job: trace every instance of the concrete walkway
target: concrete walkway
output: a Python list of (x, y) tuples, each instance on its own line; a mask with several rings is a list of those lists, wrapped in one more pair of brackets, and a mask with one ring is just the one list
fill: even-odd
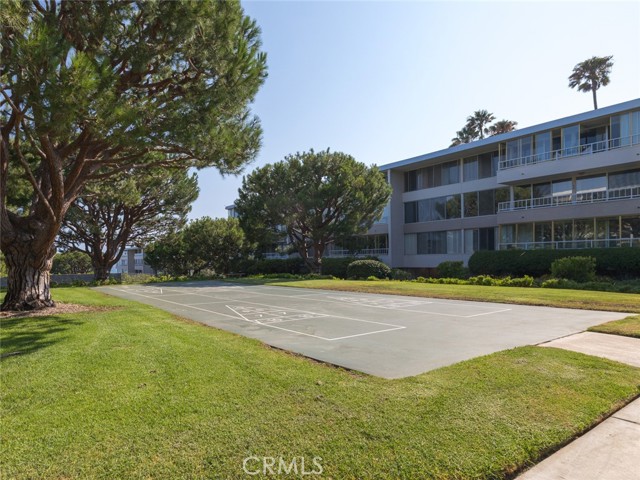
[[(631, 403), (588, 432), (518, 477), (520, 480), (640, 480), (640, 398)], [(610, 359), (640, 367), (640, 339), (589, 332), (585, 332), (558, 339), (539, 346), (556, 347)]]

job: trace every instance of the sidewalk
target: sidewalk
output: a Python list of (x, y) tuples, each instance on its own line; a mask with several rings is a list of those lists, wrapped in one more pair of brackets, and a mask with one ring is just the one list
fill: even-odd
[[(519, 480), (640, 480), (640, 397), (582, 436), (572, 442), (518, 477)], [(539, 346), (561, 348), (610, 359), (640, 367), (640, 339), (592, 332), (585, 332), (555, 340)]]

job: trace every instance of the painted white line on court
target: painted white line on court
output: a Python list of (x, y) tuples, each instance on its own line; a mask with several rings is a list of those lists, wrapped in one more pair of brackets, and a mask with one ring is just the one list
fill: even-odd
[[(376, 308), (395, 311), (403, 311), (426, 314), (430, 314), (444, 316), (460, 318), (468, 318), (468, 316), (462, 315), (452, 314), (437, 312), (413, 310), (401, 308), (394, 308), (382, 307), (373, 305), (348, 303), (334, 300), (314, 298), (312, 301), (331, 303), (343, 305), (347, 304), (348, 305), (359, 306), (371, 308)], [(283, 295), (258, 292), (254, 292), (258, 295), (278, 297), (282, 297), (290, 299), (294, 299), (298, 297), (298, 295), (290, 296), (292, 295)], [(441, 302), (429, 302), (433, 304), (437, 303), (450, 305), (452, 304)], [(345, 318), (353, 320), (356, 320), (349, 317), (337, 317), (340, 318)], [(475, 306), (468, 304), (460, 304), (458, 305)], [(370, 322), (373, 323), (380, 323), (378, 322)], [(357, 320), (358, 321), (365, 321), (363, 320)], [(277, 288), (276, 286), (271, 288)]]
[(262, 326), (272, 328), (289, 332), (301, 335), (308, 336), (315, 338), (321, 339), (326, 341), (330, 341), (331, 339), (324, 337), (312, 334), (297, 331), (284, 328), (269, 324), (265, 324), (257, 320), (249, 320), (243, 315), (236, 311), (235, 309), (228, 305), (225, 306), (235, 313), (239, 315), (245, 320), (252, 323), (258, 324)]
[(201, 308), (196, 306), (192, 306), (188, 304), (184, 304), (156, 297), (149, 296), (134, 292), (129, 291), (121, 290), (111, 287), (105, 287), (110, 289), (124, 293), (128, 293), (146, 298), (148, 298), (153, 300), (157, 300), (176, 305), (183, 307), (193, 308), (194, 309), (210, 313), (217, 314), (231, 318), (245, 320), (244, 318), (234, 317), (234, 316), (214, 311)]
[(399, 327), (395, 328), (380, 330), (372, 332), (368, 332), (346, 336), (334, 338), (329, 339), (330, 341), (341, 340), (350, 338), (363, 336), (368, 335), (385, 332), (393, 331), (397, 330), (404, 329), (407, 327)]
[[(354, 318), (341, 316), (330, 314), (321, 314), (314, 312), (293, 308), (285, 307), (280, 308), (284, 310), (296, 311), (315, 315), (328, 317), (345, 319), (353, 321), (375, 324), (393, 327), (401, 328), (405, 328), (404, 326), (400, 326), (393, 324), (386, 323), (367, 320), (363, 320)], [(255, 302), (252, 302), (244, 300), (237, 300), (238, 303), (246, 303), (269, 307), (272, 308), (279, 308), (272, 305)]]
[[(402, 329), (407, 328), (404, 326), (400, 326), (378, 322), (355, 319), (347, 317), (339, 317), (331, 315), (317, 314), (313, 312), (309, 312), (296, 309), (288, 309), (313, 314), (322, 317), (342, 318), (348, 320), (390, 326), (393, 328), (334, 338), (329, 338), (298, 331), (250, 320), (237, 312), (231, 307), (227, 305), (225, 306), (240, 316), (238, 317), (186, 304), (184, 304), (127, 290), (119, 289), (112, 287), (104, 287), (122, 293), (128, 293), (153, 300), (158, 300), (175, 305), (194, 309), (239, 320), (243, 320), (255, 324), (296, 334), (315, 338), (327, 341), (332, 341), (361, 336)], [(267, 304), (261, 304), (253, 302), (239, 301), (241, 303), (250, 303), (275, 308)]]
[(470, 318), (480, 316), (494, 314), (509, 311), (513, 310), (509, 308), (507, 309), (505, 309), (494, 311), (470, 315), (463, 318)]

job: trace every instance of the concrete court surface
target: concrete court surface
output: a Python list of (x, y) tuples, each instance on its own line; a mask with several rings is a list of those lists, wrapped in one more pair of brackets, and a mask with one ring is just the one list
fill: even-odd
[(97, 288), (102, 292), (152, 305), (211, 326), (254, 338), (270, 345), (343, 367), (390, 379), (411, 376), (464, 360), (519, 346), (537, 344), (583, 331), (589, 326), (626, 317), (625, 313), (618, 313), (463, 301), (266, 286), (237, 285), (221, 282), (207, 281), (165, 284), (108, 286)]

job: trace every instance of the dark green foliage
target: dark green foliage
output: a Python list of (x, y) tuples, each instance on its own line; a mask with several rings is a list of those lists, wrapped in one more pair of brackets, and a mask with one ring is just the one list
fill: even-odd
[(405, 270), (399, 269), (396, 268), (391, 270), (390, 278), (393, 280), (406, 281), (412, 280), (414, 278), (412, 274), (409, 272)]
[(596, 259), (596, 274), (616, 278), (640, 278), (640, 248), (622, 248), (583, 249), (563, 250), (517, 250), (483, 251), (475, 252), (469, 260), (469, 269), (473, 275), (481, 275), (503, 276), (510, 275), (517, 276), (530, 275), (536, 277), (550, 274), (552, 262), (560, 258), (575, 256), (588, 256)]
[(130, 245), (143, 245), (155, 239), (185, 226), (192, 202), (198, 197), (197, 176), (185, 170), (175, 169), (155, 168), (133, 175), (131, 171), (126, 172), (107, 183), (88, 186), (86, 193), (79, 197), (67, 213), (59, 234), (57, 243), (62, 249), (88, 253), (91, 258), (96, 280), (107, 280), (110, 271)]
[(92, 264), (90, 256), (84, 252), (73, 252), (59, 253), (54, 256), (51, 274), (77, 274), (92, 273)]
[(437, 268), (437, 276), (441, 278), (457, 278), (462, 279), (468, 277), (468, 270), (466, 270), (462, 261), (446, 261), (439, 264)]
[(249, 108), (266, 76), (266, 55), (261, 51), (260, 30), (254, 21), (245, 16), (239, 0), (151, 1), (3, 1), (0, 11), (2, 25), (0, 75), (2, 90), (0, 137), (0, 212), (1, 228), (0, 245), (9, 265), (8, 290), (2, 309), (34, 309), (53, 305), (48, 283), (53, 245), (67, 210), (92, 182), (110, 185), (110, 180), (125, 171), (133, 175), (155, 166), (182, 169), (214, 167), (224, 174), (237, 174), (257, 155), (261, 141), (260, 123)]
[(306, 270), (304, 264), (300, 258), (290, 258), (286, 259), (278, 259), (258, 260), (254, 262), (254, 264), (247, 269), (246, 273), (251, 274), (300, 274)]
[(592, 257), (577, 256), (575, 257), (566, 257), (555, 260), (551, 266), (551, 275), (556, 278), (570, 280), (581, 283), (588, 282), (595, 280), (596, 259)]
[(259, 168), (244, 178), (236, 205), (242, 226), (249, 240), (258, 243), (273, 242), (286, 236), (311, 272), (320, 272), (324, 253), (329, 244), (338, 242), (353, 235), (365, 233), (381, 215), (391, 193), (391, 189), (376, 166), (370, 167), (341, 152), (322, 151), (318, 153), (311, 151), (288, 156), (282, 161)]
[(357, 260), (348, 265), (347, 272), (347, 277), (354, 279), (366, 279), (370, 277), (374, 277), (379, 279), (391, 277), (391, 269), (385, 264), (379, 261), (373, 260)]
[(180, 232), (171, 234), (149, 246), (146, 251), (146, 261), (153, 269), (173, 275), (197, 275), (206, 270), (214, 270), (218, 273), (229, 273), (232, 269), (235, 260), (244, 249), (244, 234), (236, 219), (212, 219), (206, 216), (193, 221)]

